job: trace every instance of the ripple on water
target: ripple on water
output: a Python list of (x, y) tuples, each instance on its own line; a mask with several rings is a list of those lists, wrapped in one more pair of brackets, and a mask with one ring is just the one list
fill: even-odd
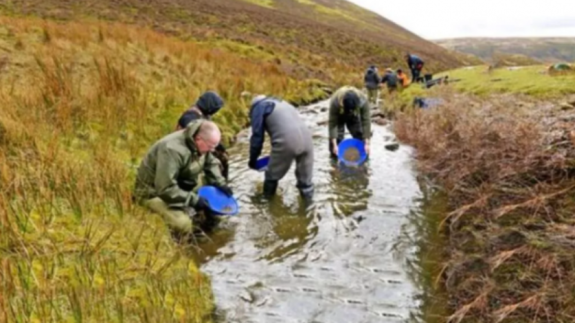
[(368, 164), (357, 169), (340, 169), (330, 161), (327, 150), (327, 130), (316, 122), (326, 118), (326, 111), (318, 114), (310, 113), (305, 116), (307, 123), (313, 128), (315, 151), (314, 178), (316, 193), (314, 206), (306, 210), (299, 199), (292, 168), (280, 184), (280, 192), (273, 201), (267, 202), (261, 197), (263, 174), (247, 169), (249, 134), (242, 134), (238, 143), (231, 149), (230, 170), (233, 188), (239, 198), (241, 212), (234, 220), (233, 231), (203, 248), (207, 256), (203, 258), (202, 269), (211, 276), (219, 316), (222, 322), (325, 322), (334, 323), (365, 322), (402, 322), (418, 309), (420, 290), (409, 278), (406, 258), (410, 252), (396, 252), (395, 248), (403, 230), (411, 229), (407, 217), (418, 205), (415, 201), (422, 197), (411, 166), (411, 149), (407, 147), (391, 152), (384, 149), (385, 137), (394, 137), (386, 128), (373, 125), (372, 152)]

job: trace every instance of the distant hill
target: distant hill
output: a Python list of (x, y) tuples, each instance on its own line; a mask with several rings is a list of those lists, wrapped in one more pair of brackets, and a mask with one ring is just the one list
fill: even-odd
[(450, 39), (436, 40), (435, 43), (449, 49), (475, 55), (484, 60), (491, 62), (494, 54), (499, 53), (503, 54), (522, 55), (529, 57), (536, 60), (548, 63), (559, 62), (575, 62), (575, 38), (461, 38), (457, 39)]
[(398, 67), (404, 64), (403, 56), (406, 51), (417, 53), (425, 59), (429, 70), (435, 71), (470, 64), (469, 57), (447, 50), (418, 36), (380, 16), (344, 0), (121, 0), (45, 0), (32, 3), (28, 0), (0, 0), (0, 12), (9, 15), (30, 15), (59, 20), (72, 20), (80, 16), (145, 25), (166, 33), (189, 39), (208, 42), (214, 46), (240, 53), (250, 52), (248, 56), (253, 57), (255, 52), (262, 59), (273, 61), (292, 74), (323, 79), (334, 78), (333, 67), (362, 71), (369, 64), (376, 64), (382, 67)]

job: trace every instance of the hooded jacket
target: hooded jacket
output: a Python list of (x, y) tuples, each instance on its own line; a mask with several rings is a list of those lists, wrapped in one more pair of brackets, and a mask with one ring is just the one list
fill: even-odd
[(159, 197), (169, 206), (173, 208), (182, 208), (195, 205), (199, 198), (194, 191), (198, 185), (200, 174), (205, 174), (206, 184), (226, 185), (225, 180), (220, 171), (220, 162), (210, 153), (200, 155), (193, 138), (198, 131), (203, 120), (193, 121), (185, 130), (174, 132), (157, 141), (149, 150), (138, 168), (134, 192), (134, 196), (138, 199), (148, 199)]
[[(329, 139), (336, 139), (338, 134), (338, 128), (341, 118), (352, 117), (360, 118), (363, 132), (365, 138), (371, 138), (371, 114), (368, 99), (364, 93), (353, 87), (346, 86), (339, 89), (333, 94), (330, 100), (329, 118), (328, 122), (329, 132)], [(348, 91), (354, 91), (360, 99), (359, 103), (355, 109), (349, 114), (344, 111), (344, 106), (343, 102), (345, 95)]]
[(364, 80), (366, 88), (371, 89), (375, 89), (379, 88), (380, 78), (377, 72), (377, 69), (371, 67), (366, 70), (366, 72), (364, 78)]

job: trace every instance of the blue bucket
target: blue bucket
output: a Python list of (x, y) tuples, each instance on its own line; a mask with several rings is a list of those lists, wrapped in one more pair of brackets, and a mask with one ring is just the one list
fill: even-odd
[(268, 165), (270, 160), (270, 156), (266, 156), (257, 160), (256, 165), (256, 170), (261, 172), (267, 170)]
[(202, 186), (198, 191), (198, 196), (206, 199), (209, 204), (210, 209), (217, 215), (236, 215), (238, 212), (238, 204), (236, 199), (232, 196), (227, 196), (224, 192), (217, 188), (213, 186)]
[[(338, 157), (339, 161), (347, 166), (358, 166), (365, 162), (367, 158), (367, 154), (365, 150), (365, 144), (360, 140), (353, 138), (343, 140), (338, 147)], [(360, 155), (360, 159), (356, 161), (346, 160), (344, 157), (346, 151), (351, 148), (357, 149)]]

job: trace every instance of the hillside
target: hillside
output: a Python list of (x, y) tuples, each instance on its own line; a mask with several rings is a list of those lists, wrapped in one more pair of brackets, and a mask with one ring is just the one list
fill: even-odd
[(494, 54), (498, 53), (509, 54), (515, 54), (527, 56), (533, 59), (549, 63), (560, 62), (575, 62), (575, 38), (460, 38), (458, 39), (445, 39), (434, 42), (449, 49), (475, 55), (486, 61), (491, 61)]
[(242, 96), (244, 92), (273, 94), (299, 105), (327, 97), (324, 88), (349, 83), (362, 84), (361, 74), (367, 64), (404, 64), (401, 57), (406, 50), (416, 51), (436, 70), (463, 64), (455, 55), (410, 33), (384, 19), (342, 1), (276, 0), (227, 1), (223, 0), (46, 0), (40, 1), (0, 0), (0, 196), (0, 317), (6, 322), (210, 322), (214, 310), (209, 279), (202, 274), (188, 255), (190, 251), (174, 243), (161, 218), (134, 204), (131, 197), (135, 170), (152, 143), (174, 130), (177, 118), (205, 90), (217, 90), (225, 100), (225, 107), (214, 118), (222, 130), (225, 146), (230, 145), (238, 131), (248, 126), (249, 96)]
[(143, 25), (168, 34), (209, 43), (213, 46), (243, 54), (250, 52), (258, 54), (257, 58), (275, 62), (292, 75), (333, 80), (342, 69), (361, 72), (369, 63), (383, 66), (404, 64), (402, 56), (407, 51), (416, 52), (425, 59), (430, 70), (442, 70), (464, 64), (465, 58), (424, 40), (386, 19), (343, 0), (145, 0), (126, 0), (122, 1), (104, 0), (52, 0), (31, 2), (24, 0), (0, 0), (0, 12), (11, 15), (30, 15), (61, 20), (78, 18), (94, 18)]

